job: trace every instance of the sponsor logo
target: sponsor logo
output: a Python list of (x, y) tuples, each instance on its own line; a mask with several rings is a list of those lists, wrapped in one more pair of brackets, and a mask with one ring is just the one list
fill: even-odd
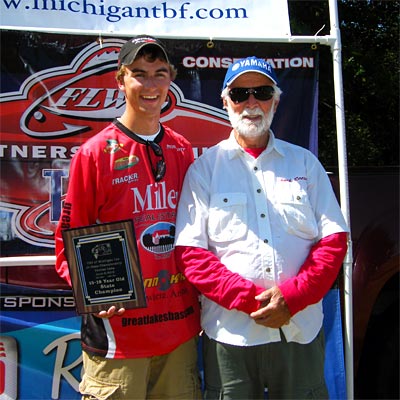
[[(166, 270), (160, 270), (157, 276), (144, 279), (144, 288), (152, 288), (157, 287), (160, 292), (166, 292), (170, 287), (183, 281), (187, 278), (180, 272), (173, 274)], [(187, 289), (183, 289), (182, 292), (178, 293), (174, 292), (169, 295), (177, 298), (178, 295), (182, 295), (187, 293)], [(158, 298), (167, 298), (167, 295), (163, 295), (157, 294)], [(155, 300), (154, 295), (150, 299)]]
[(135, 165), (139, 162), (139, 158), (138, 157), (134, 155), (130, 155), (130, 156), (120, 158), (115, 161), (114, 165), (114, 169), (117, 170), (121, 170), (126, 169)]
[(10, 310), (25, 311), (29, 311), (40, 310), (44, 311), (59, 310), (63, 310), (68, 309), (75, 310), (75, 302), (73, 296), (29, 296), (19, 295), (13, 296), (4, 296), (0, 297), (0, 309), (4, 311)]
[(308, 179), (308, 178), (304, 176), (296, 176), (298, 177), (290, 178), (280, 178), (280, 181), (283, 182), (290, 182), (307, 181)]
[(148, 325), (165, 322), (181, 320), (187, 318), (194, 313), (194, 309), (192, 305), (186, 309), (181, 311), (175, 312), (170, 311), (165, 313), (153, 314), (149, 315), (145, 315), (141, 317), (132, 318), (128, 318), (122, 317), (121, 322), (123, 327), (131, 326), (135, 326)]
[[(0, 202), (1, 222), (1, 238), (10, 243), (14, 240), (21, 240), (30, 246), (54, 248), (54, 234), (61, 212), (68, 184), (69, 162), (81, 144), (123, 113), (125, 106), (124, 94), (119, 91), (115, 81), (118, 53), (125, 39), (105, 39), (100, 47), (95, 41), (81, 50), (69, 64), (36, 72), (25, 80), (18, 91), (0, 94), (2, 113), (2, 142), (0, 146), (0, 157), (4, 177), (2, 197)], [(228, 135), (230, 127), (225, 111), (187, 98), (176, 84), (172, 83), (161, 113), (161, 122), (184, 134), (193, 145), (197, 154), (196, 141), (201, 140), (201, 152), (204, 145), (204, 132), (212, 132), (212, 139), (214, 143)], [(140, 160), (135, 156), (117, 158), (114, 165), (115, 170), (123, 170), (132, 166)], [(105, 144), (104, 151), (110, 154), (118, 153), (123, 145), (111, 139)], [(112, 182), (116, 184), (135, 181), (138, 176), (128, 175)], [(148, 197), (139, 198), (135, 191), (137, 202), (154, 202), (158, 208), (159, 200)], [(166, 202), (175, 202), (174, 198), (168, 195)]]
[(148, 227), (142, 234), (140, 240), (143, 247), (151, 253), (160, 254), (171, 252), (174, 246), (175, 232), (175, 225), (170, 223), (164, 222), (159, 222)]
[(111, 154), (115, 153), (120, 150), (121, 147), (123, 147), (123, 144), (118, 143), (118, 141), (114, 139), (108, 139), (107, 142), (107, 144), (104, 150), (105, 153)]
[(131, 173), (133, 174), (126, 175), (122, 177), (113, 178), (112, 183), (114, 185), (126, 183), (130, 183), (138, 181), (138, 173)]
[(7, 400), (17, 399), (18, 385), (18, 353), (17, 342), (15, 338), (11, 336), (0, 336), (0, 398)]

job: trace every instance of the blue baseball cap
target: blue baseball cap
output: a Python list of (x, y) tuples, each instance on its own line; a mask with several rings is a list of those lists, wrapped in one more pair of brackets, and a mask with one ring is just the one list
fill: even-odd
[(274, 84), (279, 84), (273, 68), (268, 62), (262, 59), (253, 56), (242, 59), (236, 61), (230, 65), (226, 74), (223, 85), (223, 89), (232, 84), (234, 80), (244, 73), (251, 72), (256, 72), (266, 76), (274, 82)]

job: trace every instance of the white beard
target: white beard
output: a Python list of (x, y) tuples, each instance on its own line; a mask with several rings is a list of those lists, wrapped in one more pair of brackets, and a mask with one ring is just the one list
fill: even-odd
[[(266, 116), (259, 107), (251, 109), (247, 108), (240, 114), (235, 112), (228, 106), (228, 113), (231, 124), (234, 129), (242, 136), (248, 138), (255, 138), (263, 136), (268, 132), (272, 123), (274, 115), (274, 106), (272, 105), (271, 109)], [(255, 121), (243, 118), (247, 116), (260, 116), (262, 120)]]

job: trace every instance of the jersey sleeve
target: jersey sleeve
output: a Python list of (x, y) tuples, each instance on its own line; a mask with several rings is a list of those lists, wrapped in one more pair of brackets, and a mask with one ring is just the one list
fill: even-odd
[(96, 223), (95, 211), (97, 202), (101, 196), (97, 189), (98, 184), (96, 164), (91, 156), (77, 152), (71, 162), (68, 189), (63, 205), (60, 218), (55, 233), (55, 245), (56, 261), (55, 268), (60, 277), (64, 279), (71, 285), (68, 267), (64, 251), (64, 246), (62, 236), (62, 230), (65, 229), (89, 225)]
[(254, 298), (259, 294), (265, 290), (242, 277), (238, 274), (230, 271), (219, 260), (213, 253), (203, 248), (187, 246), (177, 246), (175, 250), (177, 266), (191, 283), (196, 287), (199, 292), (211, 300), (228, 309), (236, 309), (248, 314), (260, 308), (261, 303)]
[(320, 240), (312, 247), (308, 256), (296, 276), (282, 283), (279, 287), (286, 302), (292, 316), (310, 305), (318, 302), (324, 297), (333, 284), (338, 274), (347, 250), (347, 232), (339, 232), (325, 237)]

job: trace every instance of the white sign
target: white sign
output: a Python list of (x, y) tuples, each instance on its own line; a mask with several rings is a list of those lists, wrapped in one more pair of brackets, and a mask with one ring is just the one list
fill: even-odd
[(185, 1), (171, 0), (163, 1), (89, 0), (0, 0), (0, 29), (68, 33), (115, 35), (132, 37), (138, 34), (150, 34), (157, 37), (174, 38), (241, 39), (260, 39), (290, 36), (290, 29), (287, 0), (231, 0), (227, 1), (217, 0)]

